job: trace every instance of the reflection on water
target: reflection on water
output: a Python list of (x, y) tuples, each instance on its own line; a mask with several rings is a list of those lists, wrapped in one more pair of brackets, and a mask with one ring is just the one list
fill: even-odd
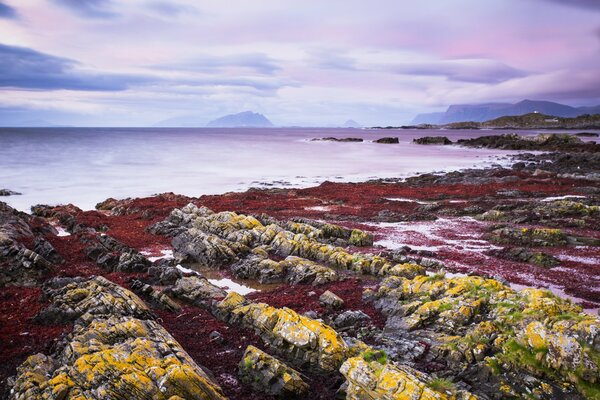
[(233, 291), (243, 295), (258, 291), (270, 291), (282, 286), (280, 283), (262, 284), (254, 280), (232, 278), (224, 271), (208, 267), (202, 264), (185, 264), (185, 266), (179, 269), (186, 269), (189, 271), (197, 272), (209, 280), (209, 282), (219, 287), (225, 288), (228, 293)]
[[(400, 177), (422, 172), (430, 172), (493, 164), (492, 156), (509, 154), (507, 151), (459, 148), (454, 146), (424, 146), (413, 144), (412, 139), (416, 137), (442, 134), (455, 139), (482, 135), (476, 131), (457, 131), (407, 130), (397, 131), (333, 129), (220, 129), (200, 128), (188, 129), (144, 128), (133, 129), (113, 128), (0, 128), (0, 183), (4, 187), (24, 194), (5, 198), (10, 205), (24, 211), (34, 204), (72, 203), (84, 209), (89, 209), (109, 197), (120, 198), (146, 196), (167, 191), (192, 196), (223, 193), (234, 190), (244, 190), (263, 183), (276, 182), (278, 186), (307, 187), (326, 181), (359, 181), (374, 178)], [(367, 140), (361, 143), (313, 142), (311, 138), (328, 136), (340, 137), (357, 136)], [(371, 140), (390, 135), (399, 136), (400, 144), (376, 144)]]

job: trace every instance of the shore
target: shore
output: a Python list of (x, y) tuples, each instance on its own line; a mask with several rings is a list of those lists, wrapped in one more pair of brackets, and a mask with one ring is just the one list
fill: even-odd
[[(598, 395), (600, 278), (600, 184), (597, 152), (519, 155), (512, 168), (497, 167), (355, 183), (325, 183), (306, 189), (259, 189), (193, 198), (170, 193), (144, 198), (103, 201), (91, 212), (73, 206), (35, 207), (31, 216), (4, 206), (0, 209), (3, 247), (0, 341), (0, 375), (4, 397), (13, 389), (13, 398), (38, 398), (43, 392), (67, 395), (104, 386), (139, 399), (135, 383), (118, 384), (90, 379), (79, 368), (82, 362), (99, 370), (122, 371), (105, 357), (91, 361), (88, 357), (100, 351), (117, 358), (131, 353), (143, 338), (149, 345), (148, 354), (173, 338), (168, 351), (189, 374), (182, 378), (148, 355), (137, 375), (172, 383), (168, 392), (182, 397), (203, 391), (205, 398), (260, 399), (281, 395), (319, 398), (381, 396), (389, 390), (385, 378), (412, 385), (421, 398), (505, 398), (527, 392), (541, 398), (594, 398)], [(118, 340), (108, 339), (97, 349), (80, 349), (82, 339), (103, 330), (125, 330)], [(234, 283), (247, 292), (243, 297), (227, 289)], [(44, 362), (28, 359), (37, 352), (45, 354)], [(190, 379), (198, 390), (186, 392)], [(65, 349), (76, 348), (77, 358)], [(122, 327), (125, 320), (136, 329)]]

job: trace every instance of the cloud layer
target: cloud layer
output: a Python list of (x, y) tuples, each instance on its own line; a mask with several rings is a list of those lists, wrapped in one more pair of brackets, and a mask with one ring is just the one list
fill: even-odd
[(596, 66), (600, 64), (598, 0), (454, 0), (416, 3), (408, 0), (342, 0), (320, 1), (264, 0), (259, 3), (235, 0), (224, 3), (187, 0), (132, 0), (125, 2), (113, 0), (0, 0), (0, 105), (4, 119), (10, 114), (60, 120), (60, 124), (119, 125), (150, 125), (162, 120), (198, 113), (200, 121), (249, 109), (267, 114), (278, 125), (336, 125), (350, 118), (367, 125), (401, 124), (410, 121), (415, 113), (444, 110), (449, 104), (523, 100), (527, 98), (561, 101), (574, 105), (600, 104), (600, 82)]

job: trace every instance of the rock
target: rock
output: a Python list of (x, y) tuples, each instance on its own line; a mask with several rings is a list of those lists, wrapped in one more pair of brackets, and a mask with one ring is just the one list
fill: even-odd
[(18, 373), (10, 399), (17, 400), (94, 398), (161, 399), (225, 399), (220, 387), (193, 361), (169, 333), (154, 321), (137, 319), (130, 316), (93, 319), (91, 322), (78, 324), (61, 347), (51, 358), (40, 354), (29, 357), (18, 369)]
[(252, 385), (254, 389), (275, 396), (286, 398), (301, 396), (308, 391), (309, 387), (302, 379), (299, 373), (281, 361), (273, 357), (253, 346), (248, 346), (239, 365), (239, 373), (243, 382)]
[(447, 137), (443, 136), (428, 136), (424, 137), (418, 138), (413, 139), (413, 142), (417, 144), (426, 145), (447, 145), (452, 144), (452, 140), (451, 142)]
[(88, 279), (78, 278), (53, 278), (46, 283), (43, 289), (44, 297), (52, 300), (51, 305), (37, 314), (35, 320), (44, 324), (64, 323), (66, 321), (72, 321), (86, 314), (91, 315), (108, 315), (131, 316), (145, 319), (151, 317), (151, 312), (141, 299), (129, 291), (101, 276), (97, 276)]
[(368, 361), (361, 357), (355, 357), (347, 359), (339, 370), (347, 380), (348, 384), (346, 399), (351, 400), (384, 399), (408, 399), (421, 400), (436, 399), (475, 400), (477, 397), (465, 391), (457, 391), (449, 397), (447, 392), (439, 392), (431, 387), (433, 379), (422, 373), (406, 366), (394, 365), (386, 361)]
[(307, 365), (322, 371), (332, 371), (337, 370), (345, 358), (349, 348), (339, 334), (329, 326), (319, 321), (300, 315), (288, 308), (275, 308), (263, 303), (250, 303), (242, 296), (233, 292), (214, 306), (213, 314), (231, 323), (252, 329), (269, 345), (298, 365)]
[[(296, 256), (313, 262), (292, 263), (291, 267), (299, 267), (301, 277), (308, 271), (310, 276), (315, 276), (313, 283), (317, 284), (334, 279), (334, 272), (323, 267), (328, 266), (353, 270), (365, 274), (381, 274), (392, 265), (381, 257), (362, 253), (352, 254), (341, 248), (322, 242), (326, 240), (348, 240), (352, 237), (355, 244), (368, 245), (372, 242), (372, 235), (358, 230), (352, 230), (336, 225), (307, 220), (287, 222), (283, 227), (272, 223), (266, 226), (254, 217), (228, 212), (215, 213), (208, 209), (189, 205), (181, 209), (174, 209), (163, 225), (168, 227), (168, 232), (178, 232), (173, 240), (176, 258), (194, 261), (210, 266), (220, 267), (231, 264), (235, 276), (261, 279), (265, 282), (278, 281), (283, 276), (287, 278), (295, 275), (296, 268), (290, 269), (289, 260), (279, 263), (265, 258), (266, 249), (280, 257)], [(288, 282), (297, 282), (299, 278), (293, 277)], [(273, 222), (273, 219), (262, 219), (266, 222)], [(288, 268), (288, 272), (282, 271), (283, 267)], [(248, 254), (252, 256), (244, 259)]]
[(373, 235), (357, 229), (352, 229), (351, 235), (349, 239), (349, 243), (355, 246), (373, 246)]
[(578, 132), (580, 133), (576, 133), (575, 136), (582, 137), (599, 137), (600, 135), (600, 134), (593, 132)]
[[(433, 337), (438, 344), (429, 349), (429, 354), (443, 354), (447, 362), (446, 369), (469, 377), (475, 387), (492, 384), (489, 377), (501, 378), (493, 384), (516, 393), (523, 391), (539, 393), (541, 398), (567, 398), (575, 395), (576, 388), (582, 394), (589, 397), (589, 387), (598, 381), (600, 346), (600, 320), (582, 312), (581, 308), (546, 291), (537, 289), (527, 289), (517, 292), (495, 280), (472, 276), (446, 278), (442, 275), (413, 277), (413, 279), (390, 277), (383, 280), (377, 292), (368, 294), (368, 298), (374, 299), (374, 305), (387, 317), (386, 332), (395, 333), (410, 332), (413, 337)], [(482, 372), (482, 362), (495, 373), (491, 375)], [(550, 383), (553, 389), (548, 392)], [(540, 380), (532, 376), (545, 378)]]
[(338, 279), (337, 273), (332, 269), (309, 260), (300, 257), (288, 256), (285, 260), (278, 262), (252, 254), (236, 263), (231, 266), (231, 270), (235, 276), (241, 279), (255, 279), (262, 283), (286, 282), (293, 285), (300, 284), (309, 284), (318, 285), (334, 281)]
[(386, 275), (398, 276), (406, 278), (411, 279), (419, 275), (425, 275), (426, 271), (424, 267), (420, 265), (412, 263), (406, 263), (402, 264), (398, 264), (394, 266), (387, 270)]
[(177, 235), (172, 242), (175, 257), (184, 260), (188, 260), (201, 263), (210, 266), (219, 266), (227, 264), (235, 260), (237, 256), (234, 244), (215, 235), (205, 233), (197, 229), (191, 229)]
[(220, 332), (216, 331), (212, 331), (209, 335), (211, 342), (222, 343), (226, 340), (224, 338), (223, 336)]
[(176, 312), (181, 311), (181, 307), (172, 299), (167, 294), (160, 290), (155, 289), (150, 285), (143, 282), (136, 278), (131, 284), (131, 288), (133, 292), (140, 295), (144, 295), (151, 299), (158, 307), (172, 311)]
[(560, 260), (553, 256), (542, 252), (533, 252), (521, 247), (516, 247), (514, 248), (507, 248), (495, 250), (490, 250), (487, 254), (493, 255), (493, 256), (518, 262), (529, 263), (548, 268), (556, 266), (560, 264)]
[(344, 142), (363, 142), (363, 138), (351, 138), (353, 137), (346, 138), (326, 137), (324, 138), (314, 138), (310, 140), (313, 141), (325, 141)]
[(389, 144), (398, 144), (399, 142), (399, 141), (398, 137), (383, 137), (385, 138), (381, 138), (374, 141), (374, 143)]
[(173, 296), (191, 304), (201, 307), (205, 306), (215, 299), (223, 299), (228, 294), (225, 290), (210, 283), (206, 278), (197, 276), (190, 276), (178, 279), (174, 286), (170, 287), (167, 291)]
[(333, 326), (338, 329), (355, 328), (363, 325), (365, 322), (370, 320), (370, 317), (362, 311), (358, 310), (348, 310), (335, 317), (333, 322)]
[(310, 283), (314, 285), (319, 285), (335, 281), (338, 279), (338, 275), (334, 270), (330, 268), (300, 257), (288, 256), (286, 259), (279, 263), (281, 267), (286, 273), (286, 281), (290, 284), (306, 284)]
[[(42, 230), (51, 232), (53, 228), (36, 218), (16, 210), (0, 201), (0, 285), (10, 284), (25, 285), (33, 285), (36, 280), (49, 272), (52, 266), (52, 262), (34, 250), (40, 251), (56, 261), (60, 261), (60, 257), (53, 248), (37, 231)], [(38, 227), (35, 234), (32, 228), (33, 222)], [(32, 251), (28, 246), (33, 247)]]
[(0, 189), (0, 196), (9, 196), (18, 195), (22, 195), (22, 193), (21, 193), (7, 189)]
[(493, 135), (480, 137), (473, 139), (461, 139), (457, 141), (457, 144), (470, 147), (481, 147), (511, 150), (548, 151), (561, 151), (566, 152), (573, 151), (577, 152), (581, 151), (596, 152), (600, 151), (600, 145), (582, 142), (577, 136), (569, 134), (551, 134), (539, 134), (536, 136), (520, 136), (516, 134)]
[(338, 296), (332, 292), (328, 290), (327, 290), (319, 297), (319, 301), (321, 305), (325, 307), (334, 309), (338, 309), (343, 307), (344, 301)]
[(491, 232), (490, 240), (497, 243), (514, 244), (522, 246), (540, 246), (544, 247), (551, 246), (568, 245), (567, 235), (561, 229), (535, 228), (501, 228)]

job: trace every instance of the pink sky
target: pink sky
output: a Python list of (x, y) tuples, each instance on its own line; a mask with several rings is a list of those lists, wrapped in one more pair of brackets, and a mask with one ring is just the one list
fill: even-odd
[(493, 102), (515, 102), (525, 99), (550, 100), (578, 106), (600, 104), (600, 2), (595, 0), (450, 0), (427, 2), (381, 0), (275, 1), (248, 2), (241, 0), (222, 2), (182, 0), (176, 1), (142, 0), (0, 0), (0, 118), (44, 119), (54, 123), (84, 125), (150, 125), (166, 119), (193, 114), (205, 122), (222, 115), (247, 110), (262, 112), (278, 125), (336, 125), (352, 118), (365, 125), (400, 124), (409, 122), (416, 113), (444, 110), (450, 104)]

